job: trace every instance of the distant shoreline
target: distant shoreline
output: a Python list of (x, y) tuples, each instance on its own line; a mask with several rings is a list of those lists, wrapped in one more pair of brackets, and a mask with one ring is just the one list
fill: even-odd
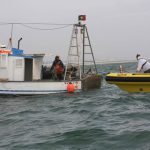
[(112, 64), (123, 63), (127, 63), (136, 62), (136, 60), (119, 60), (115, 61), (117, 60), (113, 60), (107, 61), (109, 60), (106, 60), (102, 61), (96, 61), (96, 64)]
[[(136, 60), (116, 60), (118, 61), (114, 60), (109, 60), (111, 61), (107, 60), (104, 60), (100, 61), (95, 61), (95, 63), (100, 65), (101, 63), (101, 65), (104, 64), (112, 64), (125, 63), (129, 63), (136, 62)], [(51, 66), (52, 64), (53, 63), (48, 61), (43, 64)], [(82, 65), (81, 61), (80, 64), (81, 65)], [(66, 64), (65, 61), (64, 64)]]

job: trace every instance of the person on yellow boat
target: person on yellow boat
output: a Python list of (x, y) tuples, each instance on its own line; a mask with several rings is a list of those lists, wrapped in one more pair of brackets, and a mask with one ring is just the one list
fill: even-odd
[(138, 62), (137, 68), (137, 72), (150, 73), (150, 62), (149, 62), (145, 59), (140, 57), (140, 54), (138, 54), (137, 53), (136, 58)]

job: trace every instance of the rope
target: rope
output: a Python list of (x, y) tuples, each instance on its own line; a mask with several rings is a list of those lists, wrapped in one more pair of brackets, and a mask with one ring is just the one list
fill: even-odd
[[(9, 22), (11, 23), (4, 22), (0, 22), (0, 25), (13, 25), (11, 26), (16, 25), (21, 25), (27, 28), (33, 29), (36, 30), (56, 30), (66, 28), (73, 25), (74, 24), (65, 24), (51, 23), (46, 22), (48, 23), (41, 23), (43, 22), (39, 23), (41, 22), (35, 23), (28, 23), (30, 22), (24, 23), (19, 22), (17, 23), (13, 23)], [(55, 26), (53, 25), (57, 26), (61, 26), (61, 27), (47, 28), (34, 27), (30, 25), (48, 25), (48, 26), (52, 25)]]
[(63, 27), (51, 28), (40, 28), (34, 27), (24, 24), (19, 24), (21, 25), (28, 28), (36, 30), (56, 30), (69, 27), (69, 26), (73, 26), (69, 24), (70, 25), (61, 26)]

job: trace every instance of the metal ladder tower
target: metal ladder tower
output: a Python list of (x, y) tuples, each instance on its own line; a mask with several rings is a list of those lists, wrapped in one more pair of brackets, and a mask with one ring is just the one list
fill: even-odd
[(88, 73), (85, 71), (91, 71), (97, 74), (97, 72), (98, 74), (97, 69), (94, 56), (90, 40), (87, 27), (86, 25), (81, 25), (82, 31), (83, 37), (82, 35), (83, 39), (82, 37), (83, 41), (83, 47), (82, 49), (83, 53), (82, 57), (83, 55), (83, 60), (82, 58), (83, 63), (82, 72), (83, 74)]
[[(82, 79), (82, 75), (83, 75), (89, 72), (90, 71), (94, 71), (94, 73), (97, 73), (97, 70), (95, 61), (91, 44), (88, 32), (86, 25), (83, 25), (79, 22), (78, 24), (74, 24), (73, 27), (70, 44), (68, 54), (68, 61), (66, 67), (64, 78), (64, 80), (68, 80), (68, 76), (70, 67), (75, 67), (76, 69), (76, 73), (79, 75), (75, 77), (77, 78), (75, 79)], [(74, 78), (69, 77), (69, 80), (71, 80)], [(82, 60), (81, 62), (81, 57), (79, 56), (82, 56)], [(89, 57), (90, 55), (91, 57), (91, 58)], [(71, 77), (71, 74), (70, 75)]]
[(76, 70), (78, 74), (78, 75), (77, 79), (81, 79), (81, 75), (80, 60), (79, 48), (78, 39), (78, 28), (76, 24), (73, 25), (73, 26), (71, 38), (70, 43), (68, 54), (67, 63), (65, 71), (64, 80), (69, 80), (67, 79), (71, 80), (71, 77), (73, 69), (77, 69)]

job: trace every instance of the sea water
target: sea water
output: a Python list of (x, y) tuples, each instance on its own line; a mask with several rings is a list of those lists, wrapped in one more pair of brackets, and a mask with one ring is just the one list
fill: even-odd
[[(104, 79), (101, 89), (87, 91), (71, 94), (65, 93), (40, 96), (18, 96), (12, 97), (0, 96), (0, 150), (150, 150), (150, 93), (130, 93), (120, 90), (117, 86), (108, 84)], [(117, 72), (120, 64), (108, 64), (106, 65), (98, 65), (99, 72)], [(135, 71), (136, 67), (135, 63), (122, 64), (126, 72)]]

